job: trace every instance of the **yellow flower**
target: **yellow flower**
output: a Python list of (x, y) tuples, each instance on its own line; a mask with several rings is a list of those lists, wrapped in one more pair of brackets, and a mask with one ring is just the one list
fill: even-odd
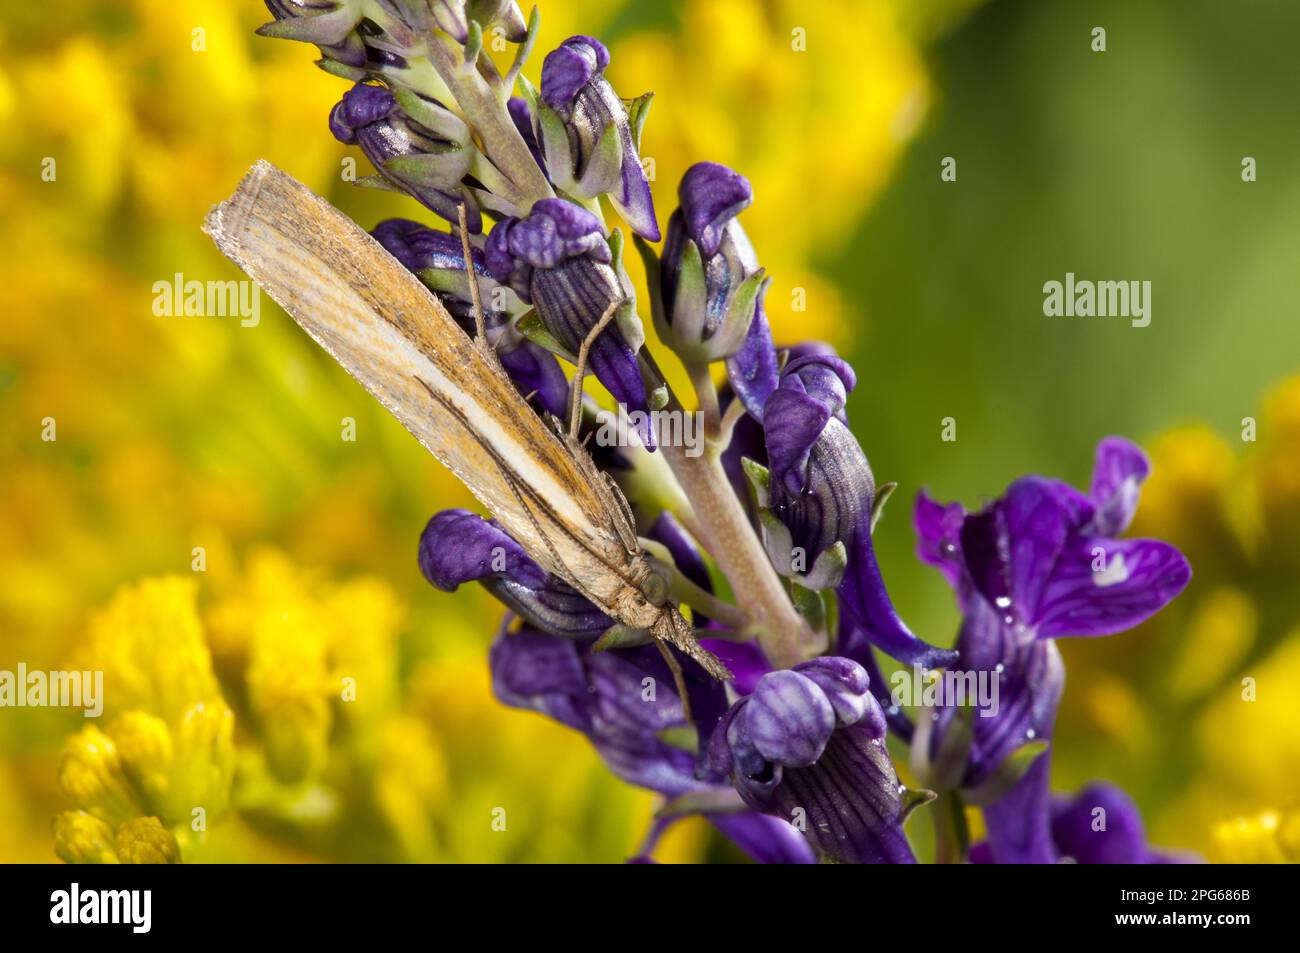
[(1214, 850), (1216, 860), (1227, 863), (1300, 863), (1300, 807), (1284, 811), (1269, 810), (1253, 815), (1234, 818), (1221, 823), (1214, 829)]
[(156, 817), (140, 817), (119, 826), (115, 839), (116, 854), (122, 863), (133, 864), (173, 864), (181, 862), (180, 849), (174, 836)]
[(61, 792), (80, 808), (111, 824), (118, 824), (141, 814), (143, 810), (138, 793), (126, 775), (113, 740), (97, 728), (92, 726), (81, 730), (66, 741), (58, 779)]
[(70, 864), (116, 864), (120, 862), (114, 845), (113, 832), (103, 820), (85, 811), (62, 811), (54, 821), (54, 849), (58, 857)]

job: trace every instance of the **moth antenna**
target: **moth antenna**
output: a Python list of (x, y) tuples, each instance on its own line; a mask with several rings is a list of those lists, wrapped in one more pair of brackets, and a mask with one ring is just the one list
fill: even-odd
[(481, 346), (488, 346), (488, 350), (496, 350), (487, 344), (486, 324), (475, 270), (473, 266), (472, 249), (468, 237), (466, 205), (462, 202), (458, 207), (458, 218), (462, 248), (475, 323), (476, 337)]
[(619, 306), (623, 303), (621, 299), (611, 302), (596, 324), (588, 333), (580, 346), (575, 367), (575, 374), (572, 386), (570, 405), (569, 438), (576, 442), (581, 418), (581, 399), (583, 382), (586, 372), (586, 366), (590, 349), (595, 340), (605, 329), (613, 319)]
[(536, 397), (539, 392), (536, 388), (527, 394), (524, 398), (525, 403), (531, 402), (534, 397)]

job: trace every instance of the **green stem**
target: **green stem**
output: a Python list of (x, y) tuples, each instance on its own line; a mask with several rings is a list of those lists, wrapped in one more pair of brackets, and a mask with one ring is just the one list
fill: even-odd
[(932, 814), (935, 832), (935, 864), (951, 864), (965, 862), (969, 845), (969, 833), (965, 816), (965, 810), (959, 795), (951, 791), (941, 792), (933, 805)]

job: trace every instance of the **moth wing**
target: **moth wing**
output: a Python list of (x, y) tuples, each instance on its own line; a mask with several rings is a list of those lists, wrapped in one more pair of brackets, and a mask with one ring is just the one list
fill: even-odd
[(523, 400), (503, 372), (454, 321), (435, 296), (362, 229), (304, 185), (266, 161), (258, 161), (240, 183), (234, 194), (211, 211), (203, 227), (223, 253), (262, 287), (310, 335), (470, 489), (500, 523), (545, 569), (569, 580), (602, 606), (612, 605), (622, 586), (628, 556), (612, 525), (606, 503), (559, 438)]

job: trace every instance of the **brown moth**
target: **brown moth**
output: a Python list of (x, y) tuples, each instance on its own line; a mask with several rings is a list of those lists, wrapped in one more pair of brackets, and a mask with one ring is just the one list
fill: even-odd
[(630, 508), (617, 485), (597, 467), (575, 436), (545, 422), (518, 394), (485, 338), (466, 336), (435, 296), (361, 228), (290, 175), (263, 160), (253, 165), (230, 198), (213, 208), (203, 226), (222, 252), (251, 277), (469, 489), (533, 559), (626, 627), (643, 630), (686, 653), (717, 678), (730, 677), (725, 665), (698, 644), (691, 627), (667, 597), (666, 580), (654, 570), (637, 537)]

